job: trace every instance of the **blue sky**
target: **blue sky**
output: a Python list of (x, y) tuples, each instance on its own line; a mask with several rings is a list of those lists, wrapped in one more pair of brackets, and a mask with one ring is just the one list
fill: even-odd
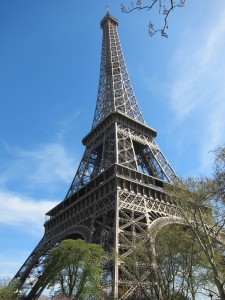
[(137, 99), (147, 124), (157, 130), (158, 134), (156, 141), (176, 172), (184, 177), (211, 173), (213, 155), (208, 152), (224, 142), (225, 122), (225, 2), (220, 0), (211, 1), (207, 0), (187, 0), (185, 8), (175, 10), (169, 21), (168, 39), (157, 36), (150, 38), (147, 33), (148, 20), (158, 21), (158, 13), (151, 15), (145, 11), (126, 14), (120, 12), (121, 1), (113, 0), (99, 0), (94, 2), (86, 0), (0, 0), (0, 99), (1, 103), (0, 116), (0, 276), (10, 276), (15, 273), (33, 249), (42, 236), (45, 213), (65, 196), (84, 151), (81, 140), (90, 130), (94, 114), (98, 85), (102, 33), (99, 24), (105, 13), (107, 2), (110, 6), (110, 11), (119, 21), (118, 30), (128, 70)]

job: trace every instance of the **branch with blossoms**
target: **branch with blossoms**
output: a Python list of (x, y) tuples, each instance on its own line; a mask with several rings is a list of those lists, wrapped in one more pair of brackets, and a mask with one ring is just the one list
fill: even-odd
[(133, 2), (134, 1), (130, 1), (130, 6), (126, 6), (123, 4), (121, 4), (121, 11), (124, 13), (130, 13), (136, 10), (145, 10), (149, 11), (158, 6), (159, 14), (164, 16), (163, 19), (163, 23), (161, 27), (162, 28), (157, 29), (154, 24), (150, 20), (148, 27), (148, 32), (150, 36), (152, 36), (158, 33), (159, 33), (164, 37), (168, 37), (167, 31), (168, 29), (168, 18), (175, 8), (179, 8), (184, 7), (185, 3), (185, 0), (147, 0), (151, 2), (149, 5), (143, 5), (143, 1), (141, 0), (137, 0), (135, 6)]

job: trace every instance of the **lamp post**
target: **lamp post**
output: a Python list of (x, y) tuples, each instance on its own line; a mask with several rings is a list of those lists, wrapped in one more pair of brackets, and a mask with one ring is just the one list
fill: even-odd
[(210, 291), (209, 296), (211, 300), (212, 300), (213, 296), (213, 295)]

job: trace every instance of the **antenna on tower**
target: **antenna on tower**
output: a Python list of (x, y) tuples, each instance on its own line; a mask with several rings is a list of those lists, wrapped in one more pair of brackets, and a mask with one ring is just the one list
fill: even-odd
[(106, 13), (109, 13), (109, 9), (110, 7), (107, 3), (106, 9)]

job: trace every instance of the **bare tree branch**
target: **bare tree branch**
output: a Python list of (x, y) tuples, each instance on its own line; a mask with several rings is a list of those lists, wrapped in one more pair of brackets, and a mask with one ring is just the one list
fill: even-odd
[(167, 31), (168, 27), (168, 19), (171, 13), (174, 9), (175, 8), (179, 8), (184, 7), (185, 3), (185, 0), (164, 0), (163, 2), (165, 3), (162, 7), (162, 1), (163, 0), (149, 0), (149, 2), (153, 2), (148, 5), (144, 5), (142, 4), (142, 0), (137, 0), (135, 6), (131, 0), (130, 2), (130, 6), (126, 6), (123, 4), (121, 4), (121, 11), (125, 13), (130, 13), (136, 10), (145, 10), (149, 11), (151, 10), (158, 5), (159, 10), (159, 14), (164, 15), (163, 22), (161, 28), (155, 28), (155, 24), (150, 21), (148, 27), (148, 32), (151, 37), (157, 33), (161, 33), (161, 36), (166, 37), (168, 37)]

